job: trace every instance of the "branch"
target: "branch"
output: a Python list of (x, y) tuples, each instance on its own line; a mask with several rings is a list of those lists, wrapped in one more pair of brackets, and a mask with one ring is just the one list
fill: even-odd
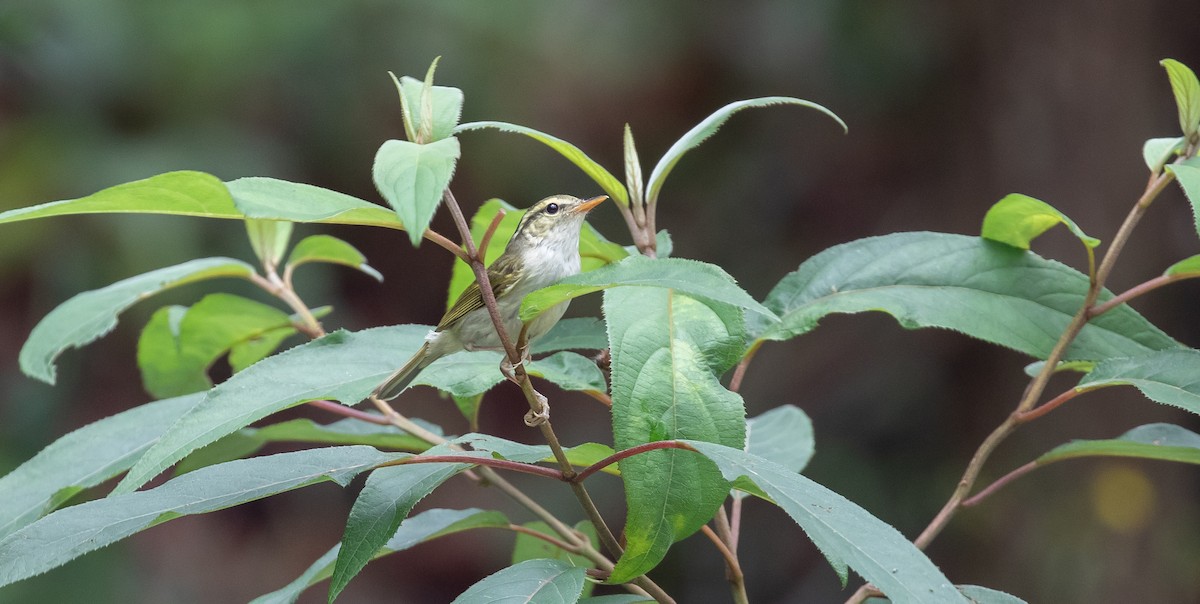
[(976, 505), (989, 496), (1010, 482), (1036, 469), (1039, 465), (1036, 461), (1032, 461), (1012, 471), (994, 482), (973, 496), (967, 499), (962, 502), (962, 507), (971, 507)]
[(1149, 280), (1133, 287), (1105, 302), (1094, 305), (1089, 310), (1089, 318), (1094, 318), (1108, 311), (1117, 306), (1156, 289), (1177, 281), (1195, 278), (1200, 278), (1200, 273), (1184, 273), (1172, 275), (1163, 275)]
[(493, 218), (480, 243), (479, 250), (479, 260), (486, 263), (486, 253), (489, 248), (491, 240), (500, 224), (505, 217), (506, 213), (503, 209), (499, 209)]
[(591, 475), (614, 463), (631, 456), (653, 450), (671, 448), (695, 451), (692, 447), (686, 444), (674, 441), (654, 441), (619, 451), (589, 466), (570, 479), (574, 482), (581, 482)]

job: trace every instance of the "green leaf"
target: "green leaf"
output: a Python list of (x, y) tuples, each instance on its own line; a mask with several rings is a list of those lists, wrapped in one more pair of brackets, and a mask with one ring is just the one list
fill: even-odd
[(1200, 233), (1200, 167), (1183, 164), (1174, 164), (1165, 168), (1174, 175), (1185, 194), (1191, 205), (1195, 224), (1197, 232)]
[(966, 604), (966, 600), (924, 554), (896, 530), (840, 495), (788, 468), (738, 449), (706, 442), (686, 442), (716, 464), (727, 481), (747, 479), (797, 522), (843, 578), (847, 566), (875, 585), (895, 603), (932, 604), (947, 602)]
[[(332, 445), (366, 445), (383, 449), (418, 452), (428, 449), (429, 444), (390, 425), (380, 425), (349, 418), (328, 424), (319, 424), (309, 419), (301, 418), (268, 425), (261, 428), (244, 428), (190, 454), (176, 466), (176, 473), (181, 474), (211, 465), (249, 456), (269, 443), (282, 442), (318, 443)], [(430, 424), (425, 427), (435, 433), (440, 433), (440, 429)]]
[(764, 458), (797, 472), (802, 472), (815, 452), (815, 447), (812, 423), (806, 413), (798, 407), (789, 404), (777, 407), (747, 421), (747, 441), (745, 450), (752, 455)]
[(580, 391), (607, 392), (607, 384), (603, 373), (591, 359), (575, 353), (566, 351), (556, 353), (532, 363), (530, 367), (530, 374), (547, 380), (566, 390)]
[[(582, 467), (590, 466), (614, 454), (614, 450), (609, 446), (598, 443), (590, 442), (565, 449), (564, 451), (568, 460), (573, 466)], [(600, 470), (600, 471), (614, 475), (620, 475), (617, 464), (611, 464)], [(554, 461), (552, 458), (545, 461)]]
[(608, 595), (579, 599), (579, 604), (653, 604), (655, 600), (634, 594), (612, 594)]
[(1180, 152), (1186, 147), (1186, 138), (1182, 137), (1173, 138), (1158, 138), (1148, 139), (1143, 145), (1143, 157), (1146, 164), (1152, 173), (1157, 174)]
[[(421, 543), (454, 533), (476, 528), (507, 528), (510, 522), (502, 513), (471, 508), (462, 510), (432, 509), (408, 518), (383, 548), (376, 552), (376, 558), (392, 553), (405, 550)], [(295, 580), (283, 588), (255, 599), (251, 604), (293, 604), (307, 588), (331, 576), (335, 560), (340, 549), (340, 543), (322, 556)]]
[(1098, 440), (1076, 440), (1055, 448), (1038, 458), (1036, 462), (1039, 466), (1067, 459), (1096, 456), (1123, 457), (1161, 460), (1195, 464), (1200, 464), (1200, 435), (1178, 426), (1164, 423), (1155, 423), (1136, 427), (1116, 439)]
[(36, 575), (61, 565), (79, 556), (176, 517), (210, 512), (329, 480), (345, 486), (356, 474), (400, 456), (380, 452), (372, 448), (358, 446), (315, 449), (235, 461), (202, 469), (179, 477), (151, 490), (90, 501), (59, 510), (9, 535), (0, 541), (0, 587)]
[(220, 257), (194, 260), (177, 265), (156, 270), (120, 281), (103, 288), (78, 294), (53, 310), (37, 324), (20, 352), (20, 366), (26, 375), (51, 384), (55, 382), (54, 360), (67, 348), (80, 347), (97, 339), (115, 328), (120, 313), (137, 302), (167, 289), (203, 280), (221, 277), (247, 277), (255, 272), (253, 267), (241, 261)]
[(602, 319), (591, 317), (561, 319), (547, 334), (536, 340), (531, 346), (531, 352), (535, 354), (557, 350), (602, 350), (608, 347), (606, 328)]
[(1166, 276), (1172, 276), (1193, 275), (1200, 274), (1200, 255), (1195, 255), (1180, 261), (1170, 266), (1163, 274)]
[(1108, 359), (1097, 363), (1095, 369), (1084, 377), (1075, 388), (1079, 391), (1084, 392), (1104, 387), (1119, 385), (1132, 385), (1153, 401), (1178, 407), (1194, 413), (1200, 414), (1200, 359), (1200, 351), (1190, 349), (1157, 351), (1132, 357)]
[(155, 312), (138, 341), (138, 364), (147, 391), (160, 399), (210, 389), (213, 384), (207, 375), (209, 368), (235, 345), (251, 341), (292, 325), (289, 315), (273, 307), (232, 294), (217, 293), (206, 296), (189, 309), (167, 307)]
[[(868, 238), (830, 248), (805, 261), (798, 270), (786, 276), (769, 294), (764, 304), (782, 318), (777, 322), (764, 321), (761, 316), (749, 315), (750, 332), (756, 340), (785, 340), (813, 330), (821, 318), (829, 314), (880, 311), (892, 314), (904, 328), (937, 327), (950, 329), (1044, 359), (1084, 301), (1089, 278), (1069, 267), (1022, 250), (980, 238), (940, 233), (914, 232)], [(1152, 350), (1178, 348), (1179, 344), (1124, 304), (1088, 322), (1066, 353), (1065, 360), (1093, 360), (1132, 355)], [(1113, 296), (1107, 290), (1100, 295), (1101, 302)]]
[(377, 226), (402, 230), (402, 225), (395, 212), (381, 206), (341, 193), (311, 185), (263, 177), (247, 177), (225, 183), (240, 213), (230, 218), (250, 218), (274, 220), (285, 220), (293, 222)]
[(161, 439), (139, 460), (113, 492), (129, 493), (190, 453), (271, 414), (311, 400), (336, 400), (346, 404), (355, 404), (361, 401), (388, 375), (398, 367), (420, 347), (429, 328), (419, 324), (371, 329), (355, 333), (339, 331), (272, 356), (235, 375), (209, 392), (199, 404), (168, 429)]
[[(1072, 361), (1068, 362), (1059, 362), (1055, 367), (1053, 373), (1059, 373), (1065, 371), (1073, 371), (1081, 373), (1088, 373), (1094, 369), (1096, 363), (1093, 361)], [(1035, 377), (1040, 374), (1044, 367), (1046, 361), (1036, 361), (1029, 364), (1024, 367), (1024, 373), (1030, 377)]]
[(1057, 224), (1063, 224), (1089, 249), (1093, 249), (1099, 245), (1101, 241), (1087, 235), (1068, 217), (1044, 202), (1022, 194), (1009, 194), (991, 207), (985, 216), (981, 235), (985, 238), (1008, 244), (1021, 249), (1029, 250), (1031, 241)]
[(732, 305), (774, 318), (773, 313), (752, 298), (720, 267), (697, 261), (677, 258), (653, 259), (638, 255), (590, 272), (566, 278), (553, 285), (528, 294), (521, 304), (521, 319), (528, 321), (556, 304), (587, 294), (618, 286), (649, 286), (672, 289), (682, 293)]
[(476, 430), (478, 426), (478, 418), (483, 399), (483, 393), (471, 396), (452, 396), (456, 406), (467, 421), (472, 431)]
[(454, 600), (451, 604), (489, 604), (497, 602), (518, 602), (532, 604), (575, 604), (579, 599), (585, 583), (585, 570), (557, 560), (529, 560), (501, 570), (475, 584)]
[(846, 125), (836, 114), (821, 105), (797, 98), (774, 96), (739, 101), (731, 103), (719, 109), (686, 133), (667, 150), (653, 170), (648, 180), (648, 193), (646, 201), (655, 205), (664, 180), (685, 153), (695, 148), (718, 131), (721, 126), (735, 113), (748, 108), (787, 104), (803, 106), (817, 110), (832, 118), (846, 130)]
[(1164, 59), (1159, 63), (1166, 69), (1177, 104), (1181, 129), (1185, 137), (1194, 140), (1200, 127), (1200, 83), (1193, 71), (1183, 64), (1172, 59)]
[[(614, 448), (624, 449), (649, 442), (682, 438), (701, 439), (741, 448), (745, 441), (745, 411), (741, 396), (724, 388), (716, 377), (738, 360), (744, 335), (741, 313), (735, 307), (714, 303), (706, 304), (670, 289), (655, 287), (623, 287), (605, 292), (604, 309), (612, 351), (612, 401)], [(662, 560), (671, 544), (699, 530), (728, 496), (729, 488), (712, 464), (683, 450), (657, 450), (622, 460), (620, 469), (624, 480), (628, 510), (625, 529), (626, 549), (609, 578), (610, 583), (622, 583), (647, 572)]]
[[(1024, 600), (1008, 594), (999, 591), (977, 586), (969, 585), (958, 585), (957, 588), (960, 593), (969, 598), (970, 601), (975, 604), (1027, 604)], [(881, 597), (873, 597), (866, 600), (867, 604), (882, 604), (890, 602), (889, 599)]]
[(100, 213), (149, 213), (239, 219), (245, 217), (234, 205), (229, 192), (220, 180), (206, 173), (191, 171), (180, 171), (161, 174), (148, 178), (114, 186), (82, 198), (52, 202), (24, 208), (19, 208), (0, 213), (0, 224), (38, 218), (68, 215)]
[(624, 206), (629, 206), (629, 196), (623, 184), (609, 172), (571, 143), (534, 129), (509, 123), (496, 121), (481, 121), (463, 124), (454, 129), (454, 133), (490, 128), (505, 132), (523, 134), (548, 146), (570, 161), (590, 177), (615, 201)]
[(406, 229), (414, 247), (419, 244), (433, 217), (453, 174), (460, 151), (457, 139), (448, 138), (424, 145), (392, 139), (385, 142), (376, 154), (373, 169), (374, 182), (381, 194), (395, 210)]
[(247, 219), (245, 223), (252, 248), (256, 256), (265, 266), (276, 267), (286, 251), (293, 229), (293, 223), (286, 221), (254, 219)]
[(330, 235), (319, 234), (307, 237), (297, 243), (287, 260), (287, 268), (292, 271), (298, 266), (311, 262), (322, 262), (342, 265), (359, 270), (379, 281), (383, 281), (382, 275), (367, 264), (365, 256), (350, 244)]
[[(594, 565), (587, 557), (566, 551), (544, 540), (525, 533), (517, 533), (511, 561), (513, 565), (527, 560), (544, 559), (551, 559), (563, 561), (573, 566), (583, 568), (590, 568)], [(574, 526), (575, 530), (587, 536), (594, 547), (600, 547), (594, 526), (586, 520), (578, 523)], [(525, 528), (557, 538), (558, 536), (549, 525), (541, 521), (534, 521), (520, 525)]]
[[(421, 124), (431, 123), (431, 136), (427, 142), (443, 140), (451, 136), (460, 119), (464, 97), (462, 90), (453, 87), (439, 86), (430, 86), (430, 96), (432, 111), (430, 115), (422, 100), (422, 89), (426, 86), (424, 81), (404, 75), (396, 81), (397, 88), (403, 96), (408, 107), (417, 111), (413, 118), (414, 129), (419, 130)], [(428, 75), (432, 75), (433, 65)]]
[(0, 537), (6, 536), (65, 503), (70, 497), (82, 490), (102, 483), (128, 469), (140, 455), (158, 439), (167, 426), (202, 399), (199, 394), (146, 404), (94, 422), (65, 435), (0, 479), (0, 492), (5, 494), (0, 500)]

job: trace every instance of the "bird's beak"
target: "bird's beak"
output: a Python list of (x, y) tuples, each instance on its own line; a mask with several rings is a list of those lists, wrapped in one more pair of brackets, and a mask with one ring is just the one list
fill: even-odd
[(575, 207), (573, 211), (577, 213), (586, 213), (607, 199), (609, 197), (605, 195), (599, 195), (601, 196), (594, 197), (584, 201)]

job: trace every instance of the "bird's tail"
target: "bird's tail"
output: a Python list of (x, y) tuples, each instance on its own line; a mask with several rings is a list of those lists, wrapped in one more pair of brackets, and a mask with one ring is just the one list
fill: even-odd
[(439, 355), (430, 354), (430, 345), (427, 341), (405, 364), (391, 375), (373, 391), (372, 396), (384, 400), (390, 400), (398, 396), (424, 368), (437, 359)]

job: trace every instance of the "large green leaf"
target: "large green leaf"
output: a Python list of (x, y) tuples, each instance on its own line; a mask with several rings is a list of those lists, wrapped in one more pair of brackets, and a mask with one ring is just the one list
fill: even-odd
[(298, 266), (307, 263), (316, 262), (338, 264), (356, 269), (370, 276), (378, 281), (383, 281), (382, 275), (367, 264), (365, 256), (350, 244), (333, 236), (322, 234), (308, 236), (298, 243), (287, 258), (287, 266), (289, 270), (293, 270)]
[(686, 294), (732, 305), (775, 319), (772, 312), (754, 300), (720, 267), (698, 261), (676, 258), (654, 259), (638, 255), (590, 272), (566, 278), (553, 285), (538, 290), (526, 296), (521, 307), (522, 320), (530, 320), (556, 304), (587, 294), (618, 286), (648, 286), (671, 289)]
[(192, 395), (146, 404), (94, 422), (65, 435), (0, 479), (0, 531), (0, 537), (4, 537), (60, 506), (81, 490), (98, 485), (128, 469), (144, 451), (156, 441), (170, 424), (202, 399), (202, 395)]
[(154, 314), (138, 340), (138, 365), (147, 391), (160, 399), (210, 389), (213, 384), (206, 374), (212, 365), (235, 346), (249, 342), (290, 327), (292, 323), (288, 314), (273, 307), (232, 294), (217, 293), (208, 295), (190, 308), (164, 307)]
[(166, 521), (182, 516), (211, 512), (298, 488), (329, 480), (344, 486), (358, 473), (402, 455), (382, 453), (370, 447), (354, 446), (315, 449), (235, 461), (206, 468), (181, 476), (153, 489), (86, 502), (57, 511), (9, 535), (0, 541), (0, 587), (36, 575), (61, 565), (79, 556)]
[(1200, 351), (1189, 349), (1158, 351), (1131, 357), (1109, 359), (1097, 363), (1096, 367), (1079, 382), (1076, 389), (1082, 391), (1117, 385), (1131, 385), (1156, 402), (1175, 406), (1200, 415)]
[(1181, 130), (1185, 136), (1194, 140), (1200, 127), (1200, 83), (1193, 71), (1183, 64), (1172, 59), (1164, 59), (1160, 63), (1167, 71), (1170, 83), (1176, 100)]
[(695, 148), (718, 131), (721, 126), (734, 114), (744, 109), (774, 105), (797, 105), (815, 109), (834, 119), (845, 131), (846, 125), (836, 114), (821, 105), (808, 101), (791, 97), (773, 96), (744, 100), (731, 103), (719, 109), (686, 133), (668, 149), (649, 176), (646, 201), (651, 204), (656, 203), (661, 188), (666, 177), (686, 152)]
[[(988, 588), (970, 585), (958, 585), (957, 590), (969, 599), (972, 604), (1027, 604), (1025, 601), (1009, 594)], [(891, 601), (887, 598), (879, 597), (873, 597), (866, 600), (866, 604), (883, 604)]]
[(463, 124), (454, 129), (454, 133), (491, 128), (504, 132), (523, 134), (548, 146), (570, 161), (591, 178), (615, 201), (625, 206), (629, 206), (629, 197), (626, 189), (617, 178), (571, 143), (534, 129), (509, 123), (496, 121), (481, 121)]
[(1197, 232), (1200, 233), (1200, 167), (1183, 164), (1174, 164), (1165, 168), (1173, 173), (1191, 205), (1195, 224)]
[(373, 171), (373, 179), (378, 190), (396, 212), (408, 232), (411, 241), (414, 246), (419, 244), (440, 203), (453, 174), (460, 152), (458, 140), (452, 137), (423, 145), (394, 139), (385, 141), (375, 156)]
[(499, 602), (506, 602), (530, 604), (575, 604), (579, 599), (585, 583), (585, 569), (572, 566), (568, 563), (556, 560), (538, 559), (519, 563), (497, 572), (475, 584), (454, 600), (451, 604), (493, 604)]
[(1025, 195), (1013, 193), (1006, 196), (991, 207), (985, 216), (981, 233), (982, 237), (1028, 250), (1033, 239), (1039, 236), (1057, 224), (1063, 224), (1090, 250), (1100, 244), (1100, 240), (1088, 236), (1069, 217), (1043, 201)]
[[(670, 289), (655, 287), (620, 287), (604, 293), (604, 313), (607, 321), (612, 354), (613, 446), (619, 450), (654, 441), (687, 438), (704, 440), (741, 448), (745, 441), (745, 412), (741, 396), (722, 387), (717, 376), (738, 360), (743, 339), (743, 321), (738, 308), (718, 303), (707, 304)], [(609, 580), (620, 584), (648, 571), (661, 561), (671, 544), (694, 533), (707, 522), (728, 495), (728, 487), (714, 466), (704, 459), (679, 450), (660, 450), (622, 460), (620, 469), (624, 479), (628, 511), (625, 530), (626, 547)]]
[(715, 463), (726, 480), (733, 481), (747, 480), (796, 521), (843, 578), (847, 566), (872, 583), (893, 601), (902, 604), (936, 604), (941, 602), (964, 604), (968, 602), (925, 555), (896, 530), (840, 495), (788, 468), (738, 449), (711, 443), (689, 441), (688, 444)]
[(396, 229), (403, 228), (395, 212), (383, 207), (352, 196), (311, 185), (264, 177), (247, 177), (227, 182), (226, 185), (240, 214), (232, 217), (291, 221), (296, 222), (377, 226)]
[[(397, 530), (389, 541), (375, 554), (376, 558), (392, 553), (405, 550), (424, 542), (443, 536), (475, 528), (507, 528), (510, 522), (501, 512), (487, 511), (472, 508), (462, 510), (432, 509), (408, 518)], [(309, 587), (331, 576), (340, 547), (339, 543), (316, 561), (295, 580), (279, 590), (256, 598), (251, 604), (292, 604)]]
[[(811, 331), (826, 314), (880, 311), (893, 315), (904, 328), (934, 327), (947, 328), (1044, 359), (1083, 302), (1089, 284), (1086, 276), (1064, 265), (1015, 248), (976, 237), (926, 232), (914, 232), (871, 237), (831, 248), (805, 261), (798, 270), (786, 276), (769, 294), (764, 304), (782, 318), (774, 322), (749, 314), (750, 333), (756, 340), (784, 340)], [(1065, 355), (1065, 360), (1092, 360), (1133, 355), (1153, 350), (1179, 348), (1179, 344), (1124, 304), (1088, 322)], [(1107, 290), (1100, 301), (1113, 297)]]
[(191, 171), (176, 171), (114, 186), (82, 198), (52, 202), (29, 207), (15, 209), (0, 213), (0, 224), (38, 218), (79, 214), (104, 213), (150, 213), (235, 219), (244, 218), (243, 214), (236, 208), (228, 190), (220, 180), (206, 173)]
[(164, 290), (203, 280), (221, 277), (247, 277), (255, 272), (252, 266), (240, 261), (228, 258), (206, 258), (194, 260), (170, 267), (159, 269), (114, 283), (103, 288), (78, 294), (53, 310), (36, 325), (21, 351), (19, 359), (22, 370), (31, 377), (53, 384), (55, 380), (54, 360), (67, 348), (80, 347), (97, 339), (115, 328), (120, 313), (137, 302)]
[(1097, 456), (1138, 458), (1171, 461), (1194, 464), (1200, 464), (1200, 435), (1178, 426), (1162, 423), (1155, 423), (1137, 427), (1114, 439), (1096, 440), (1076, 440), (1058, 447), (1044, 454), (1035, 461), (1039, 466), (1067, 459)]

